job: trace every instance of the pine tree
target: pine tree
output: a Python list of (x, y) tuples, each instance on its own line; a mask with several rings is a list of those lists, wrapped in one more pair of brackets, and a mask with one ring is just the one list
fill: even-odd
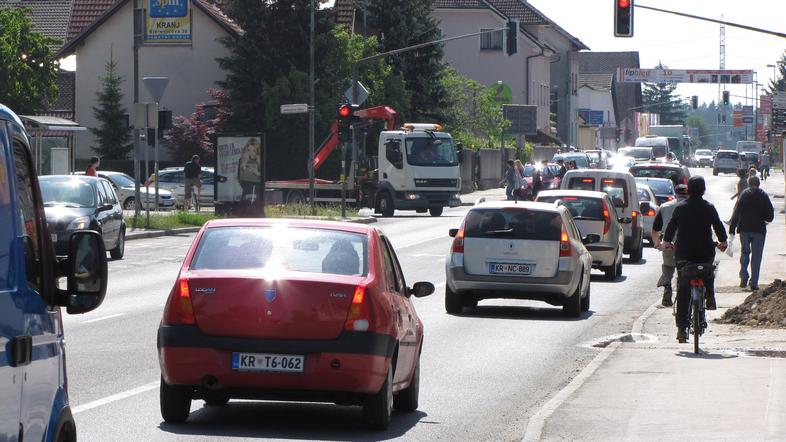
[(96, 93), (98, 106), (92, 108), (95, 117), (99, 124), (98, 128), (90, 128), (90, 131), (95, 137), (98, 146), (90, 148), (100, 156), (109, 159), (126, 159), (133, 147), (131, 143), (131, 133), (128, 127), (127, 111), (122, 105), (123, 95), (121, 91), (121, 86), (124, 80), (122, 76), (117, 74), (117, 64), (110, 51), (110, 58), (105, 65), (106, 76), (98, 77), (102, 85), (102, 89)]
[(776, 91), (786, 91), (786, 50), (777, 63), (776, 62), (777, 70), (777, 74), (775, 79), (770, 81), (769, 88), (769, 92), (772, 93)]
[[(661, 124), (666, 125), (680, 125), (684, 123), (685, 119), (685, 114), (679, 98), (675, 92), (678, 85), (665, 83), (645, 83), (642, 92), (642, 96), (644, 111), (652, 113), (659, 114)], [(660, 63), (654, 69), (668, 69), (664, 64)]]

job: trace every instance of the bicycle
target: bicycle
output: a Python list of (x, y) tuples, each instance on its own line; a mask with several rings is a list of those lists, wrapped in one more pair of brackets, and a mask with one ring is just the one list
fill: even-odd
[(700, 350), (699, 345), (700, 337), (707, 327), (705, 301), (706, 295), (706, 290), (705, 281), (714, 272), (717, 267), (717, 263), (689, 263), (683, 262), (678, 264), (679, 278), (689, 278), (690, 288), (689, 319), (688, 336), (693, 335), (694, 353), (699, 354)]
[(190, 198), (186, 201), (189, 203), (187, 207), (184, 203), (184, 207), (187, 212), (189, 207), (194, 209), (196, 213), (200, 211), (199, 194), (202, 190), (197, 186), (193, 184), (191, 189), (186, 189), (186, 193), (190, 193)]

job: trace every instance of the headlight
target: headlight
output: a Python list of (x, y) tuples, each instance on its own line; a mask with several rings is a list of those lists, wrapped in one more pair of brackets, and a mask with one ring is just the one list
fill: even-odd
[(420, 198), (421, 197), (420, 194), (414, 193), (408, 193), (405, 195), (405, 199), (410, 200), (415, 200)]
[(74, 220), (68, 225), (67, 230), (82, 230), (86, 229), (90, 222), (90, 221), (89, 217), (80, 217)]

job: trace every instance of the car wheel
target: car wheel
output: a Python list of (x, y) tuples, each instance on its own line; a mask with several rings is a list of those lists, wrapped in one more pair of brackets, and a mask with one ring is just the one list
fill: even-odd
[(392, 367), (389, 367), (384, 382), (379, 392), (367, 396), (363, 405), (363, 416), (364, 422), (369, 428), (377, 430), (386, 430), (390, 424), (393, 408), (392, 371)]
[(443, 211), (443, 207), (430, 207), (429, 210), (430, 215), (433, 217), (438, 217), (442, 215)]
[(383, 217), (392, 217), (394, 214), (394, 205), (392, 197), (389, 192), (383, 192), (380, 197), (379, 203), (380, 211)]
[(713, 172), (713, 176), (717, 176), (718, 175), (718, 171), (714, 169)]
[(188, 417), (190, 413), (191, 400), (191, 390), (187, 387), (166, 384), (162, 376), (160, 384), (160, 411), (165, 422), (170, 423), (180, 423), (185, 421)]
[(582, 276), (575, 291), (569, 298), (565, 300), (563, 307), (563, 311), (564, 315), (568, 317), (575, 318), (579, 317), (581, 313), (581, 292), (583, 280)]
[(473, 297), (467, 296), (463, 296), (462, 299), (462, 303), (464, 307), (472, 308), (476, 308), (478, 304), (478, 299)]
[(618, 264), (616, 261), (611, 265), (603, 268), (604, 274), (604, 279), (608, 281), (614, 281), (618, 275), (617, 274)]
[(229, 395), (225, 393), (217, 392), (212, 392), (204, 397), (204, 401), (206, 405), (215, 407), (222, 406), (226, 405), (229, 401)]
[(111, 258), (115, 260), (119, 260), (123, 258), (124, 254), (125, 240), (125, 230), (121, 229), (117, 243), (117, 245), (114, 249), (110, 250), (110, 254)]
[(589, 283), (587, 289), (586, 294), (584, 298), (581, 298), (581, 311), (584, 312), (589, 311), (590, 307), (590, 306), (591, 284), (592, 283)]
[(445, 293), (445, 308), (447, 313), (452, 314), (458, 314), (462, 312), (464, 304), (462, 299), (460, 295), (452, 291), (446, 284)]
[(419, 360), (419, 356), (415, 364), (413, 376), (409, 386), (405, 389), (401, 391), (395, 396), (393, 405), (395, 410), (410, 413), (416, 411), (419, 405), (419, 393), (420, 371), (420, 365)]
[(623, 265), (622, 258), (620, 258), (619, 263), (618, 261), (616, 273), (618, 277), (623, 275)]
[(306, 198), (304, 192), (297, 190), (288, 192), (286, 203), (288, 205), (300, 205), (306, 203)]
[(123, 206), (124, 210), (135, 210), (135, 198), (133, 197), (129, 197), (124, 201)]

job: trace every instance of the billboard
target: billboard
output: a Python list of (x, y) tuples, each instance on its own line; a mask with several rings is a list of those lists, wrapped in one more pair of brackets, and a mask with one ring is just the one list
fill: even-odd
[(218, 136), (216, 148), (216, 165), (217, 183), (215, 201), (225, 203), (246, 201), (254, 203), (261, 198), (262, 189), (264, 188), (262, 176), (262, 158), (263, 152), (261, 136)]
[(145, 16), (145, 25), (144, 44), (151, 45), (161, 44), (172, 45), (192, 45), (192, 22), (190, 0), (148, 0)]
[(678, 83), (736, 84), (753, 84), (753, 70), (694, 70), (660, 69), (618, 68), (616, 76), (616, 82)]

